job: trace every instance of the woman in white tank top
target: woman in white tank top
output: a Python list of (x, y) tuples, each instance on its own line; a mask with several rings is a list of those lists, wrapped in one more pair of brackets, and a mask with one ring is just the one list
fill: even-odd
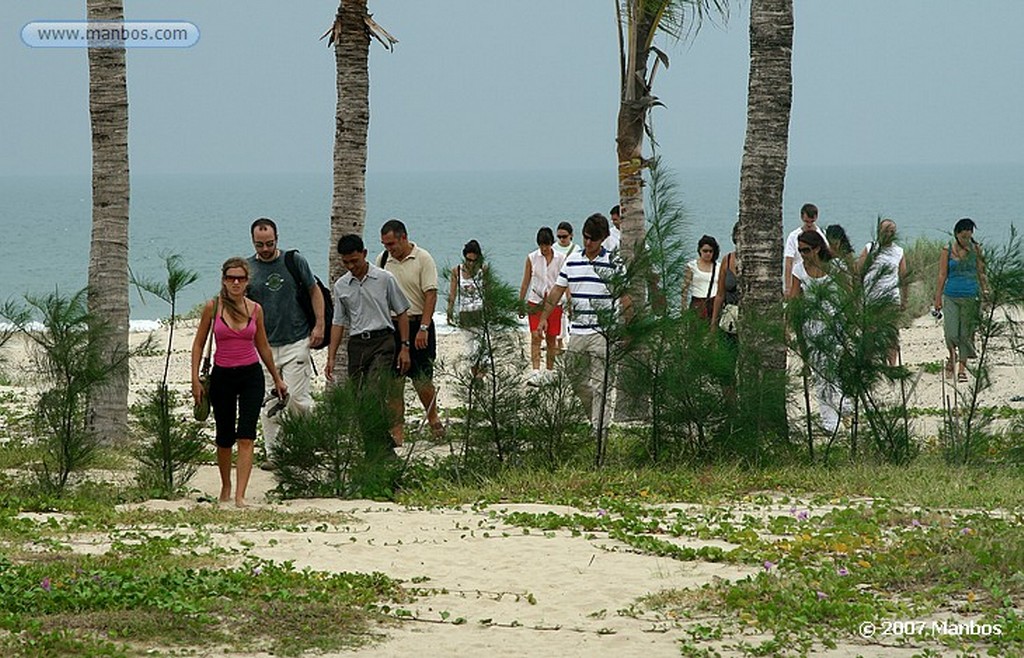
[(700, 317), (710, 322), (712, 315), (714, 299), (717, 293), (717, 262), (720, 251), (717, 241), (711, 236), (703, 235), (698, 242), (698, 257), (687, 264), (683, 284), (683, 308), (689, 308), (695, 310)]
[(483, 356), (478, 332), (482, 322), (484, 281), (483, 277), (486, 266), (483, 262), (482, 250), (477, 240), (470, 240), (463, 247), (463, 262), (452, 269), (450, 279), (450, 288), (447, 305), (447, 323), (452, 326), (458, 326), (466, 346), (466, 350), (474, 376), (479, 375), (479, 364)]

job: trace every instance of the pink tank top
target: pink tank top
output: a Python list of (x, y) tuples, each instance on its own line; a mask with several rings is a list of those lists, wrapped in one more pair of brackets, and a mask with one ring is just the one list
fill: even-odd
[[(236, 367), (247, 366), (259, 361), (259, 357), (255, 347), (254, 340), (256, 331), (255, 318), (255, 308), (244, 328), (240, 330), (234, 329), (227, 325), (222, 316), (223, 309), (218, 309), (218, 314), (214, 322), (214, 334), (216, 341), (216, 350), (214, 356), (214, 364), (221, 367)], [(254, 307), (259, 308), (258, 303)]]

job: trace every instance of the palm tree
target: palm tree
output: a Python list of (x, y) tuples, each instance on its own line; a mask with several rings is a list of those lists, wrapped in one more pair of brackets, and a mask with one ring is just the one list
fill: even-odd
[(345, 271), (340, 258), (333, 247), (343, 235), (352, 233), (363, 235), (365, 222), (365, 179), (369, 114), (369, 74), (368, 63), (370, 36), (374, 37), (390, 51), (397, 41), (374, 21), (367, 11), (367, 0), (341, 0), (333, 25), (321, 38), (328, 37), (328, 46), (335, 50), (337, 99), (333, 170), (333, 192), (331, 218), (331, 246), (329, 257), (329, 273), (332, 281), (341, 276)]
[[(320, 39), (328, 37), (328, 46), (335, 50), (337, 102), (336, 107), (336, 124), (333, 161), (333, 189), (331, 219), (331, 237), (328, 257), (330, 283), (346, 272), (334, 246), (343, 235), (353, 233), (363, 236), (365, 224), (365, 180), (369, 115), (369, 73), (368, 64), (370, 37), (376, 38), (390, 51), (398, 41), (377, 24), (367, 10), (367, 0), (340, 0), (334, 23)], [(344, 381), (347, 365), (347, 350), (340, 349), (336, 365), (336, 381)]]
[[(651, 108), (661, 104), (651, 91), (659, 65), (668, 66), (668, 56), (653, 44), (655, 36), (659, 30), (677, 39), (696, 34), (706, 16), (713, 12), (725, 18), (728, 12), (726, 0), (616, 0), (620, 67), (620, 104), (617, 122), (617, 148), (620, 214), (622, 218), (620, 251), (626, 262), (632, 262), (645, 238), (644, 183), (643, 172), (651, 161), (643, 156), (644, 135), (654, 136), (647, 117)], [(623, 389), (624, 373), (619, 372), (615, 420), (627, 420), (636, 417), (642, 405)], [(646, 292), (639, 276), (630, 292), (635, 303), (640, 303)]]
[[(789, 125), (792, 96), (792, 50), (794, 21), (792, 0), (750, 0), (750, 60), (747, 126), (740, 181), (738, 250), (742, 299), (742, 317), (771, 319), (777, 330), (781, 325), (780, 305), (781, 297), (780, 274), (782, 259), (782, 203), (787, 162)], [(786, 348), (781, 340), (759, 340), (765, 327), (754, 328), (740, 320), (741, 371), (748, 374), (756, 372), (782, 380), (786, 366)], [(785, 389), (772, 395), (770, 416), (785, 420)], [(758, 367), (743, 369), (743, 360), (752, 354), (751, 349), (761, 349)], [(776, 387), (766, 386), (761, 389), (766, 393)]]
[(620, 105), (617, 123), (617, 142), (619, 198), (622, 221), (622, 253), (627, 260), (631, 258), (637, 245), (644, 241), (645, 225), (643, 190), (643, 171), (648, 163), (642, 152), (645, 133), (651, 135), (648, 117), (649, 110), (660, 103), (651, 91), (659, 65), (668, 66), (668, 56), (653, 44), (656, 33), (661, 31), (677, 39), (697, 32), (706, 16), (713, 11), (727, 17), (727, 0), (616, 0), (620, 63)]
[[(90, 313), (109, 326), (110, 334), (102, 348), (107, 363), (117, 362), (128, 350), (129, 308), (128, 241), (129, 206), (128, 103), (126, 81), (126, 60), (124, 44), (105, 43), (88, 49), (89, 77), (89, 103), (92, 139), (92, 229), (88, 275), (88, 305)], [(126, 365), (114, 372), (106, 385), (90, 399), (91, 428), (106, 443), (125, 437), (127, 432), (128, 372)], [(122, 0), (87, 0), (88, 22), (122, 22), (124, 16)]]

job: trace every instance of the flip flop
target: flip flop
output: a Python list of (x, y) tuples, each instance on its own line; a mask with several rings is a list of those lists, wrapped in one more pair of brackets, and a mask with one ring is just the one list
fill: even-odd
[(959, 372), (957, 378), (959, 382), (967, 382), (968, 380), (968, 376), (966, 372)]

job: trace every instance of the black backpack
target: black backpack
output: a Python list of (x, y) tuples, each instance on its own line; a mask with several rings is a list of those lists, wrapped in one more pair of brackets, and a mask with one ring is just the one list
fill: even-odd
[[(303, 284), (295, 263), (295, 255), (298, 250), (289, 250), (285, 252), (285, 263), (295, 282), (298, 291), (297, 296), (299, 305), (306, 317), (310, 330), (315, 327), (316, 319), (308, 288)], [(331, 325), (334, 312), (333, 296), (331, 292), (320, 279), (314, 274), (314, 280), (321, 292), (324, 304), (324, 333), (320, 343), (310, 345), (311, 349), (321, 349), (327, 347), (330, 342)]]

